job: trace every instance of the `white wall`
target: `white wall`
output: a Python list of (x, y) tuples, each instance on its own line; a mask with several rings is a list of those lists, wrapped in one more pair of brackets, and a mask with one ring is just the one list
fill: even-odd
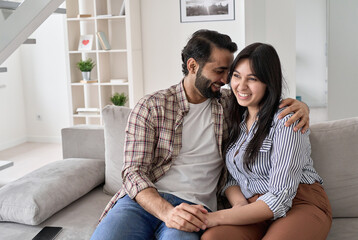
[(326, 0), (296, 0), (296, 87), (297, 95), (302, 96), (302, 100), (311, 107), (327, 107), (327, 79), (326, 56)]
[(4, 73), (0, 73), (0, 94), (0, 150), (1, 150), (20, 144), (26, 141), (26, 122), (24, 98), (24, 93), (21, 72), (21, 66), (19, 66), (21, 55), (20, 50), (16, 50), (0, 67), (7, 67), (8, 72)]
[(354, 0), (342, 0), (338, 1), (328, 0), (329, 18), (328, 43), (328, 116), (330, 120), (351, 117), (358, 117), (358, 107), (357, 105), (358, 99), (357, 95), (358, 85), (358, 20), (357, 16), (358, 12), (358, 1)]
[(70, 126), (70, 123), (67, 84), (65, 45), (64, 28), (65, 15), (59, 14), (53, 14), (30, 36), (38, 41), (35, 45), (21, 45), (21, 56), (22, 76), (24, 87), (25, 98), (27, 137), (29, 141), (44, 142), (60, 142), (60, 130), (64, 127)]
[(285, 96), (295, 98), (296, 94), (296, 32), (296, 4), (295, 0), (245, 0), (245, 37), (246, 45), (255, 42), (263, 42), (268, 43), (274, 46), (280, 58), (284, 77), (287, 84), (287, 91), (283, 91)]
[(170, 86), (177, 83), (182, 79), (183, 75), (181, 71), (181, 50), (186, 44), (191, 34), (200, 29), (204, 28), (221, 32), (229, 35), (238, 45), (239, 50), (244, 47), (244, 25), (245, 21), (244, 16), (244, 0), (235, 0), (235, 21), (200, 22), (180, 23), (180, 1), (174, 0), (141, 0), (141, 7), (142, 42), (143, 56), (144, 92), (147, 94)]
[[(53, 14), (30, 36), (37, 39), (36, 45), (23, 45), (10, 56), (1, 66), (9, 68), (7, 73), (0, 73), (0, 85), (6, 85), (6, 88), (0, 88), (0, 150), (14, 146), (27, 141), (46, 142), (61, 142), (60, 129), (70, 125), (69, 108), (67, 90), (67, 79), (65, 61), (64, 15), (57, 14)], [(39, 114), (41, 119), (36, 119)]]

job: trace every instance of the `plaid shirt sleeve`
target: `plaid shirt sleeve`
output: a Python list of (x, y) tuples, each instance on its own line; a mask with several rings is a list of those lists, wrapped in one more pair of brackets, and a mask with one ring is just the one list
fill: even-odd
[(142, 98), (130, 114), (126, 131), (125, 150), (125, 157), (122, 171), (123, 187), (130, 198), (135, 198), (138, 193), (146, 188), (155, 187), (149, 177), (149, 172), (151, 167), (155, 152), (156, 139), (155, 138), (156, 125), (154, 122), (156, 118), (152, 115), (154, 114), (150, 109), (147, 98)]

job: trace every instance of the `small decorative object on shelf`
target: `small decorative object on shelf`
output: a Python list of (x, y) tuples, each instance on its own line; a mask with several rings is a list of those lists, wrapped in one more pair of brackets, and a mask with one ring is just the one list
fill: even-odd
[(99, 115), (100, 113), (100, 109), (98, 108), (77, 108), (76, 110), (77, 114), (82, 115)]
[(126, 79), (111, 79), (110, 82), (112, 84), (119, 84), (128, 83), (128, 80)]
[(97, 80), (81, 80), (80, 83), (96, 83), (99, 81)]
[(92, 69), (94, 68), (95, 64), (91, 58), (89, 58), (85, 60), (80, 60), (77, 64), (78, 69), (82, 72), (82, 76), (84, 81), (89, 81), (90, 79), (90, 74)]
[(93, 40), (93, 35), (91, 34), (87, 34), (89, 35), (81, 35), (80, 40), (79, 39), (78, 51), (87, 51), (92, 50)]
[(117, 106), (124, 106), (127, 101), (127, 96), (123, 93), (119, 94), (117, 91), (110, 99), (113, 104)]
[(126, 15), (125, 14), (125, 1), (123, 1), (121, 7), (119, 15), (122, 16)]
[(104, 14), (100, 15), (97, 15), (97, 18), (108, 18), (114, 16), (111, 14)]
[(77, 17), (80, 18), (88, 18), (93, 16), (90, 14), (78, 14)]
[(108, 41), (104, 32), (97, 32), (98, 39), (101, 47), (103, 51), (104, 50), (110, 50), (111, 48), (111, 47)]

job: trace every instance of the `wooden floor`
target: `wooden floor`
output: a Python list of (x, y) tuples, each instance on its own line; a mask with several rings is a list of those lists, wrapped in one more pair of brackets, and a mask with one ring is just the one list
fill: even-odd
[(0, 160), (11, 161), (15, 164), (14, 165), (3, 170), (0, 170), (0, 187), (23, 176), (28, 173), (41, 167), (47, 163), (62, 159), (62, 148), (61, 144), (57, 143), (35, 143), (29, 142), (1, 151), (0, 152)]

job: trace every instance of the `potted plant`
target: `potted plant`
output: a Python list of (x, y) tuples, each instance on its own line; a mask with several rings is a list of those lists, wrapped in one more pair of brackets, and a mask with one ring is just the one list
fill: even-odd
[(120, 94), (116, 92), (110, 99), (113, 104), (117, 106), (124, 106), (127, 101), (128, 100), (126, 95), (123, 93)]
[(77, 62), (77, 67), (82, 73), (83, 80), (87, 81), (90, 80), (90, 74), (92, 69), (94, 68), (95, 64), (91, 58), (89, 58), (85, 60), (79, 60), (81, 61)]

